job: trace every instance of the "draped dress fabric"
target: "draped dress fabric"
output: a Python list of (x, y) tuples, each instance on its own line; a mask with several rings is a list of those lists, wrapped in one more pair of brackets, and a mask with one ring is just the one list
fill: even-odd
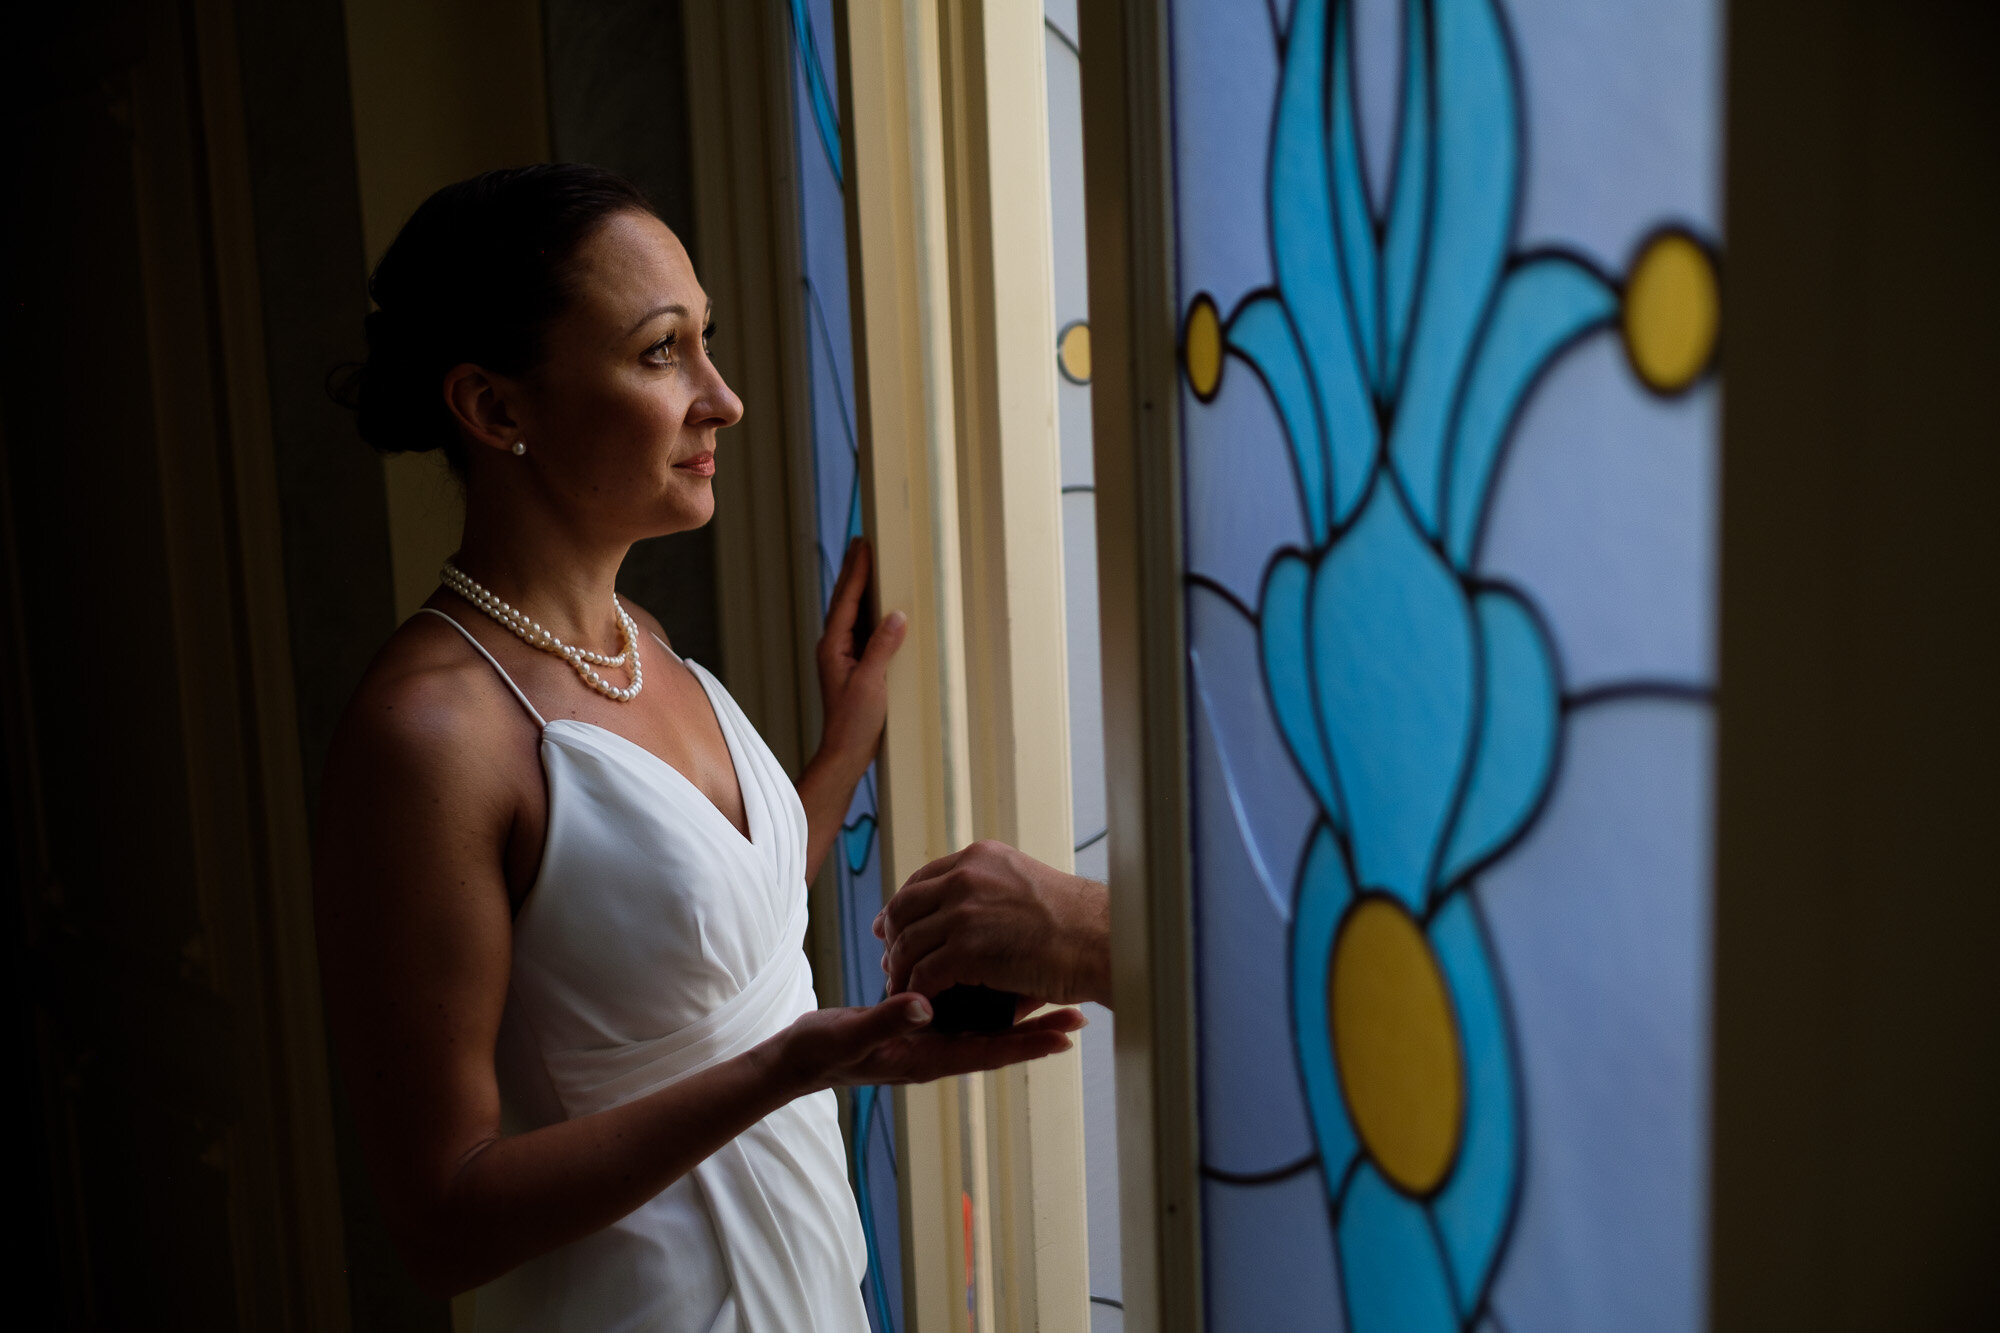
[[(684, 775), (637, 743), (574, 718), (545, 721), (489, 652), (452, 617), (431, 610), (453, 624), (495, 669), (541, 728), (540, 750), (548, 796), (547, 832), (539, 873), (514, 922), (512, 971), (495, 1060), (507, 1132), (518, 1132), (607, 1109), (679, 1081), (753, 1047), (817, 1006), (802, 942), (806, 924), (806, 817), (792, 783), (726, 691), (705, 668), (689, 660), (725, 736), (750, 827), (748, 839)], [(560, 1330), (564, 1333), (759, 1333), (800, 1330), (864, 1333), (865, 1244), (847, 1176), (834, 1094), (824, 1090), (792, 1102), (752, 1126), (623, 1220), (520, 1266), (476, 1293), (476, 1330)]]

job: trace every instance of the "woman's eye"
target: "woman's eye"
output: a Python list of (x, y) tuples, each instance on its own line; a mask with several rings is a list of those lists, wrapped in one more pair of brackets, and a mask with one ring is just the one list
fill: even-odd
[(702, 330), (702, 348), (705, 355), (711, 352), (712, 340), (716, 330), (716, 326), (712, 324)]
[(650, 347), (647, 351), (648, 358), (653, 359), (670, 361), (672, 351), (676, 341), (673, 336), (669, 336)]

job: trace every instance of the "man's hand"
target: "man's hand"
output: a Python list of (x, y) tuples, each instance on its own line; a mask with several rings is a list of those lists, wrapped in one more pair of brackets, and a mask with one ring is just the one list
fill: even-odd
[(888, 944), (883, 961), (891, 993), (909, 990), (933, 996), (954, 984), (975, 984), (1016, 993), (1042, 1003), (1071, 1004), (1087, 1000), (1110, 1004), (1109, 890), (1102, 884), (1054, 869), (1005, 844), (983, 840), (920, 868), (875, 919), (875, 933)]

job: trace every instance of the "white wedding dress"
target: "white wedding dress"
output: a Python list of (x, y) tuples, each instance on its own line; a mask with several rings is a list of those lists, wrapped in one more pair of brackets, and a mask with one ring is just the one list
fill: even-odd
[[(817, 1005), (802, 945), (806, 922), (806, 817), (793, 785), (726, 691), (703, 667), (689, 661), (724, 732), (751, 832), (747, 839), (684, 775), (640, 745), (596, 725), (566, 718), (547, 723), (485, 648), (451, 616), (425, 608), (449, 621), (485, 656), (537, 723), (548, 794), (547, 834), (539, 873), (514, 922), (512, 974), (495, 1060), (508, 1133), (595, 1113), (674, 1083), (765, 1040)], [(790, 1103), (744, 1132), (621, 1221), (515, 1269), (476, 1293), (476, 1330), (648, 1333), (864, 1333), (865, 1244), (846, 1172), (834, 1094), (825, 1090)]]

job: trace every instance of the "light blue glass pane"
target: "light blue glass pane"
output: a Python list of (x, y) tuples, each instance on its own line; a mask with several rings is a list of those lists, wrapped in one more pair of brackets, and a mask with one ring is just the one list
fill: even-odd
[(1615, 337), (1599, 333), (1554, 366), (1528, 402), (1513, 434), (1491, 505), (1479, 561), (1480, 573), (1529, 589), (1553, 628), (1567, 688), (1580, 691), (1634, 678), (1712, 683), (1714, 672), (1718, 396), (1711, 384), (1670, 402), (1653, 397), (1635, 384)]
[(1267, 13), (1256, 0), (1237, 3), (1181, 3), (1171, 9), (1175, 156), (1177, 165), (1178, 279), (1182, 293), (1210, 292), (1225, 315), (1247, 294), (1274, 281), (1263, 208), (1244, 206), (1264, 199), (1268, 143), (1279, 56)]
[[(1260, 657), (1273, 651), (1258, 641), (1257, 627), (1245, 608), (1212, 588), (1197, 584), (1188, 590), (1187, 611), (1191, 633), (1201, 646), (1190, 667), (1197, 727), (1215, 740), (1225, 789), (1218, 794), (1243, 832), (1243, 841), (1261, 885), (1281, 920), (1289, 918), (1294, 874), (1307, 832), (1315, 817), (1315, 798), (1278, 727), (1278, 720), (1263, 691), (1253, 688), (1260, 671)], [(1281, 618), (1266, 616), (1267, 625)]]
[(1506, 8), (1525, 85), (1532, 95), (1561, 99), (1547, 106), (1529, 103), (1527, 171), (1521, 193), (1520, 244), (1525, 248), (1552, 246), (1581, 251), (1606, 270), (1619, 272), (1629, 261), (1637, 241), (1667, 219), (1678, 220), (1710, 236), (1720, 228), (1721, 61), (1718, 0), (1648, 0), (1644, 4), (1582, 3), (1578, 0), (1509, 0)]
[[(1233, 706), (1221, 719), (1199, 716), (1191, 739), (1196, 789), (1204, 795), (1194, 833), (1195, 873), (1206, 888), (1197, 905), (1200, 1041), (1205, 1052), (1201, 1080), (1204, 1165), (1236, 1173), (1258, 1173), (1309, 1157), (1316, 1150), (1291, 1052), (1293, 1037), (1285, 958), (1291, 887), (1303, 846), (1304, 820), (1312, 802), (1295, 781), (1291, 794), (1256, 770), (1234, 775), (1214, 743), (1216, 719), (1227, 723), (1239, 710)], [(1212, 628), (1203, 635), (1223, 666), (1255, 653), (1248, 625), (1215, 595), (1199, 587), (1191, 592), (1190, 618)], [(1227, 797), (1232, 784), (1269, 790), (1292, 811), (1299, 836), (1291, 845), (1257, 849), (1245, 822), (1248, 812)]]
[(1590, 706), (1571, 716), (1560, 773), (1547, 810), (1518, 849), (1482, 875), (1478, 893), (1514, 1018), (1528, 1132), (1523, 1194), (1496, 1287), (1495, 1303), (1509, 1329), (1684, 1331), (1703, 1325), (1709, 946), (1708, 864), (1712, 721), (1707, 707), (1694, 703), (1639, 698)]
[(1275, 1330), (1311, 1330), (1315, 1333), (1341, 1333), (1346, 1327), (1337, 1286), (1329, 1207), (1317, 1171), (1308, 1169), (1284, 1179), (1259, 1186), (1238, 1186), (1210, 1179), (1202, 1182), (1203, 1234), (1207, 1256), (1206, 1327), (1216, 1333), (1271, 1333)]
[(1189, 570), (1215, 580), (1245, 604), (1255, 605), (1271, 554), (1281, 547), (1307, 545), (1306, 514), (1293, 478), (1294, 463), (1284, 424), (1259, 378), (1242, 362), (1230, 357), (1214, 402), (1203, 406), (1184, 391), (1184, 460), (1190, 496), (1199, 496), (1199, 503), (1188, 506), (1186, 559)]
[(1355, 1333), (1454, 1333), (1460, 1326), (1446, 1267), (1424, 1206), (1394, 1191), (1366, 1161), (1357, 1170), (1340, 1204), (1336, 1233), (1349, 1328)]

